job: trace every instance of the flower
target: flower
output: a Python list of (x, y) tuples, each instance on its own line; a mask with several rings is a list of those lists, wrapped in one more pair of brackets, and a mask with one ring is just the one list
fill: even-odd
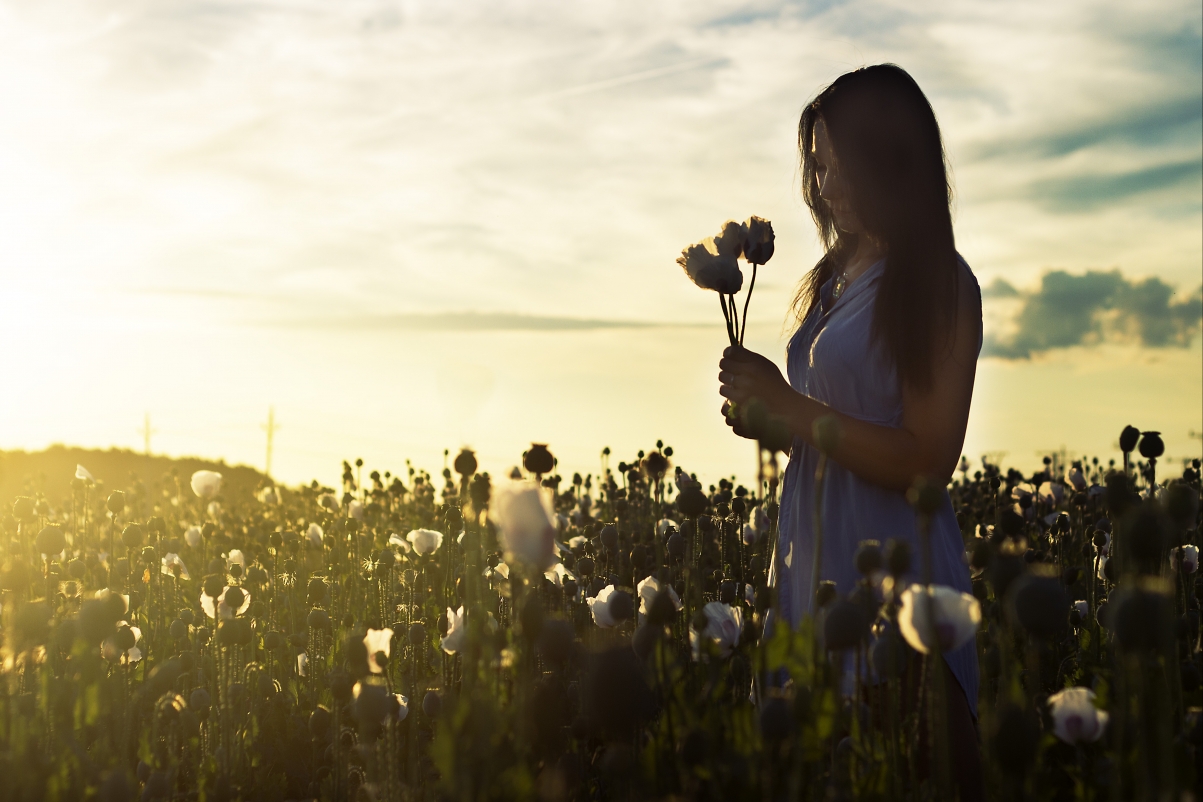
[(726, 294), (734, 294), (741, 290), (743, 276), (739, 269), (737, 257), (719, 255), (713, 238), (703, 242), (688, 246), (676, 261), (685, 271), (687, 275), (698, 287)]
[(1087, 601), (1083, 600), (1074, 601), (1073, 607), (1078, 613), (1081, 618), (1084, 619), (1088, 618), (1089, 614), (1089, 605)]
[(1105, 571), (1105, 567), (1109, 559), (1109, 556), (1100, 556), (1098, 560), (1097, 577), (1100, 581), (1108, 582), (1109, 580)]
[(1067, 477), (1069, 481), (1077, 491), (1082, 491), (1087, 489), (1087, 482), (1081, 468), (1074, 467), (1069, 473)]
[(387, 659), (391, 653), (391, 642), (394, 634), (392, 628), (385, 628), (380, 630), (368, 628), (363, 641), (367, 651), (369, 668), (372, 673), (384, 673), (384, 667), (377, 662), (377, 654), (382, 653)]
[(167, 553), (162, 559), (161, 573), (165, 575), (175, 576), (180, 579), (187, 580), (191, 579), (190, 574), (186, 566), (178, 554), (172, 553)]
[(417, 529), (412, 531), (405, 537), (419, 556), (424, 556), (435, 551), (440, 547), (443, 540), (443, 534), (437, 531), (428, 529)]
[(1043, 482), (1038, 489), (1038, 494), (1042, 501), (1050, 505), (1055, 505), (1061, 502), (1064, 496), (1065, 490), (1065, 485), (1059, 482)]
[(563, 582), (567, 579), (576, 579), (561, 562), (556, 562), (551, 568), (544, 572), (544, 576), (557, 587), (563, 587)]
[(695, 661), (700, 658), (703, 639), (708, 638), (717, 649), (721, 657), (728, 657), (738, 645), (743, 624), (741, 610), (719, 602), (710, 602), (701, 609), (707, 620), (706, 626), (700, 632), (691, 625), (689, 634), (691, 647)]
[(246, 569), (246, 560), (242, 551), (237, 549), (231, 549), (227, 556), (227, 569), (231, 568), (235, 564), (239, 565), (244, 573)]
[(242, 604), (235, 610), (226, 604), (225, 599), (232, 587), (226, 586), (216, 600), (202, 592), (200, 598), (200, 603), (203, 610), (208, 617), (217, 620), (220, 615), (221, 620), (231, 619), (246, 612), (249, 608), (251, 603), (251, 595), (241, 588), (237, 588), (243, 596)]
[(87, 469), (77, 463), (75, 474), (75, 478), (87, 482), (95, 482), (94, 478)]
[(364, 507), (363, 503), (357, 500), (352, 500), (348, 506), (347, 516), (356, 520), (362, 522), (364, 517)]
[(338, 512), (341, 506), (337, 497), (331, 493), (325, 493), (318, 498), (318, 503), (321, 508), (331, 512)]
[(393, 533), (389, 535), (388, 541), (388, 545), (396, 547), (404, 553), (409, 553), (412, 549), (410, 543), (398, 533)]
[(447, 608), (448, 631), (446, 635), (441, 638), (441, 648), (448, 654), (454, 654), (462, 650), (466, 642), (467, 633), (464, 618), (464, 608), (461, 604), (457, 611)]
[(281, 497), (279, 492), (275, 486), (266, 486), (260, 490), (257, 496), (260, 502), (269, 505), (278, 505), (281, 501)]
[(324, 536), (324, 531), (322, 527), (316, 523), (311, 523), (305, 535), (312, 545), (319, 547), (322, 545)]
[(1105, 729), (1109, 716), (1107, 712), (1097, 709), (1094, 704), (1096, 696), (1092, 690), (1082, 687), (1072, 687), (1063, 690), (1049, 697), (1048, 702), (1054, 725), (1054, 733), (1058, 739), (1070, 745), (1098, 741)]
[(195, 525), (188, 528), (185, 533), (185, 541), (189, 547), (194, 548), (198, 547), (200, 544), (202, 536), (202, 531), (200, 527)]
[(760, 265), (767, 263), (774, 254), (774, 246), (775, 236), (770, 221), (756, 216), (752, 216), (740, 226), (743, 237), (743, 244), (742, 248), (744, 257), (749, 263)]
[(680, 525), (676, 521), (666, 518), (658, 521), (656, 525), (656, 532), (658, 536), (663, 537), (670, 528), (680, 531)]
[(615, 626), (617, 622), (610, 614), (608, 602), (615, 589), (614, 585), (607, 585), (594, 597), (586, 599), (595, 624), (604, 628), (609, 628)]
[(1177, 571), (1180, 562), (1185, 573), (1191, 574), (1197, 572), (1199, 561), (1199, 551), (1197, 547), (1193, 545), (1186, 545), (1186, 546), (1175, 548), (1171, 550), (1170, 555), (1171, 567)]
[(723, 224), (719, 234), (712, 239), (716, 253), (721, 256), (734, 258), (738, 259), (742, 254), (745, 235), (741, 225), (732, 220), (728, 220)]
[(304, 677), (307, 676), (308, 656), (304, 651), (296, 655), (297, 671), (298, 676)]
[(495, 491), (489, 515), (500, 529), (507, 562), (516, 561), (531, 565), (542, 571), (551, 565), (554, 558), (554, 539), (557, 532), (549, 500), (534, 484), (526, 482), (514, 482)]
[(663, 586), (655, 577), (649, 576), (638, 583), (636, 589), (640, 602), (639, 611), (639, 621), (642, 625), (650, 611), (656, 596), (665, 588), (677, 611), (682, 608), (682, 602), (672, 585)]
[[(946, 586), (934, 585), (929, 589), (921, 585), (915, 584), (902, 593), (902, 605), (898, 615), (899, 627), (908, 644), (918, 652), (928, 654), (937, 644), (941, 653), (954, 651), (974, 636), (981, 619), (981, 609), (979, 601), (971, 595)], [(929, 612), (934, 614), (935, 622), (929, 620)], [(930, 610), (926, 597), (931, 599)]]
[(196, 496), (203, 499), (210, 499), (217, 495), (220, 490), (222, 482), (222, 474), (213, 471), (201, 470), (195, 472), (191, 478), (191, 487)]

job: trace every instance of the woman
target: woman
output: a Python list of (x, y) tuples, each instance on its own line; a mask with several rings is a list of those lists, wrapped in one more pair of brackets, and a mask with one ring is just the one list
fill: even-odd
[[(794, 305), (800, 322), (788, 346), (788, 382), (770, 359), (737, 347), (727, 349), (719, 366), (724, 418), (740, 436), (751, 436), (739, 419), (727, 419), (728, 404), (758, 400), (788, 424), (794, 440), (782, 487), (779, 546), (772, 570), (784, 616), (794, 623), (810, 610), (812, 596), (813, 514), (815, 471), (819, 455), (814, 441), (813, 422), (830, 414), (838, 420), (841, 437), (831, 454), (823, 491), (823, 536), (820, 579), (834, 581), (841, 595), (851, 591), (857, 578), (854, 556), (861, 539), (905, 540), (911, 543), (916, 579), (924, 552), (906, 491), (921, 476), (944, 486), (955, 470), (963, 444), (981, 341), (981, 296), (974, 276), (955, 250), (950, 211), (951, 192), (938, 125), (929, 103), (914, 80), (896, 65), (877, 65), (842, 75), (805, 108), (798, 126), (804, 194), (826, 252), (801, 283)], [(946, 656), (950, 735), (963, 799), (980, 797), (980, 767), (975, 728), (978, 675), (975, 644), (971, 642)], [(968, 592), (970, 581), (954, 511), (946, 494), (930, 526), (933, 582)]]

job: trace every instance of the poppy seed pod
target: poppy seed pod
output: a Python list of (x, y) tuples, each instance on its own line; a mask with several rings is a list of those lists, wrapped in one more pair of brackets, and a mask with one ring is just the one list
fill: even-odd
[(1115, 609), (1109, 614), (1117, 646), (1124, 652), (1149, 652), (1166, 651), (1173, 645), (1174, 633), (1173, 599), (1158, 583), (1147, 583), (1142, 585), (1124, 588), (1116, 593), (1113, 603)]
[(126, 504), (126, 498), (124, 493), (118, 490), (113, 492), (108, 496), (106, 504), (108, 511), (114, 515), (119, 514), (124, 511)]
[(704, 512), (708, 502), (705, 495), (700, 488), (692, 483), (682, 489), (675, 500), (681, 515), (687, 518), (695, 518)]
[(231, 610), (236, 611), (241, 609), (246, 599), (246, 594), (240, 587), (231, 587), (225, 593), (225, 603)]
[(60, 526), (51, 524), (43, 528), (36, 537), (35, 544), (39, 553), (47, 555), (56, 555), (62, 552), (66, 546), (65, 536)]
[(617, 551), (618, 547), (618, 531), (616, 525), (610, 524), (603, 527), (600, 537), (603, 545), (608, 551), (613, 552)]
[(428, 690), (423, 698), (422, 705), (422, 712), (429, 718), (436, 718), (440, 715), (442, 708), (442, 701), (440, 695), (435, 690)]
[(467, 448), (463, 448), (454, 460), (453, 467), (458, 474), (465, 477), (473, 474), (477, 471), (478, 464), (473, 451)]
[(1172, 527), (1168, 518), (1156, 501), (1151, 500), (1141, 504), (1138, 509), (1130, 510), (1121, 522), (1122, 535), (1120, 541), (1132, 559), (1133, 567), (1142, 573), (1153, 574), (1158, 572), (1169, 545)]
[(141, 525), (134, 523), (130, 523), (124, 529), (121, 536), (122, 543), (129, 549), (132, 550), (140, 547), (143, 541), (144, 534)]
[(547, 474), (554, 470), (555, 464), (555, 459), (548, 449), (546, 444), (539, 444), (535, 443), (523, 456), (523, 465), (529, 473), (540, 474)]
[(1057, 577), (1028, 574), (1017, 579), (1008, 593), (1008, 610), (1013, 620), (1020, 625), (1032, 636), (1041, 640), (1051, 640), (1063, 634), (1067, 628), (1070, 600), (1061, 583)]
[(842, 651), (854, 648), (868, 636), (869, 622), (861, 606), (847, 599), (837, 599), (826, 610), (824, 625), (824, 643), (827, 648), (834, 651)]
[(884, 565), (884, 560), (879, 540), (862, 540), (858, 548), (855, 557), (856, 567), (859, 573), (864, 576), (868, 576), (883, 569)]
[(186, 637), (188, 633), (188, 625), (184, 623), (181, 619), (177, 618), (170, 623), (170, 633), (173, 638), (177, 640), (180, 640)]
[(1138, 448), (1141, 456), (1147, 459), (1156, 459), (1162, 456), (1165, 450), (1164, 443), (1158, 431), (1147, 431), (1142, 433)]

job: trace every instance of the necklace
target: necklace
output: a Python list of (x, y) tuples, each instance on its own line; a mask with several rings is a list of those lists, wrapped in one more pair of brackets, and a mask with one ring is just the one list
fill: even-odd
[(847, 279), (846, 274), (841, 268), (834, 278), (831, 292), (833, 300), (837, 300), (842, 294), (846, 288), (847, 284)]

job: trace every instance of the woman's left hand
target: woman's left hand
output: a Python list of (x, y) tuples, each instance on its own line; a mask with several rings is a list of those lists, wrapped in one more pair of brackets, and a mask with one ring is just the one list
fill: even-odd
[(766, 357), (738, 346), (729, 346), (724, 352), (719, 364), (720, 395), (737, 404), (742, 404), (754, 398), (759, 399), (771, 413), (782, 414), (782, 407), (792, 390), (776, 365)]

